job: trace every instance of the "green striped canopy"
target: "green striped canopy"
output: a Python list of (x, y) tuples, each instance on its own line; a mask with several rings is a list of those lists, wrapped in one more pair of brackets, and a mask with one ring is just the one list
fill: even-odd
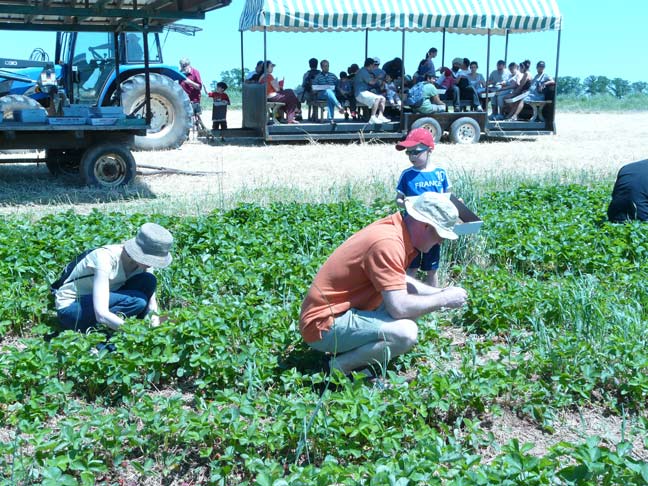
[(289, 31), (298, 32), (321, 31), (392, 30), (421, 31), (442, 31), (475, 34), (486, 34), (489, 30), (493, 34), (503, 34), (507, 32), (528, 32), (550, 30), (560, 30), (561, 18), (556, 0), (247, 0), (240, 19), (239, 30), (266, 31)]

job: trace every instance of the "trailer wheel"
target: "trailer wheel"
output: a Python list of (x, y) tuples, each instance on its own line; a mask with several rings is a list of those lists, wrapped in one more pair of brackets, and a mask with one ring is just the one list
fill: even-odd
[[(137, 150), (159, 150), (177, 148), (181, 146), (189, 136), (193, 114), (193, 109), (187, 95), (180, 85), (167, 76), (155, 73), (150, 73), (150, 96), (152, 117), (150, 126), (146, 136), (135, 136), (133, 148)], [(126, 114), (138, 114), (145, 118), (146, 111), (144, 103), (145, 99), (145, 74), (138, 74), (121, 83), (123, 109)]]
[(450, 128), (449, 135), (451, 142), (459, 144), (467, 144), (478, 143), (481, 135), (479, 124), (472, 118), (468, 117), (462, 117), (453, 122)]
[(45, 159), (47, 168), (52, 175), (57, 176), (61, 175), (66, 176), (79, 176), (80, 162), (83, 155), (83, 150), (64, 150), (48, 149), (46, 152), (46, 159)]
[(411, 124), (410, 129), (420, 128), (424, 128), (432, 133), (434, 140), (435, 144), (439, 143), (440, 140), (443, 134), (443, 130), (440, 124), (436, 119), (429, 117), (424, 117), (416, 120)]
[(5, 120), (13, 120), (13, 110), (32, 109), (39, 109), (45, 111), (43, 107), (35, 100), (27, 96), (13, 94), (15, 95), (7, 95), (0, 98), (0, 112)]
[(117, 144), (100, 144), (88, 148), (81, 159), (80, 169), (82, 180), (86, 185), (108, 188), (112, 188), (127, 184), (134, 178), (136, 171), (136, 164), (133, 156), (129, 149)]

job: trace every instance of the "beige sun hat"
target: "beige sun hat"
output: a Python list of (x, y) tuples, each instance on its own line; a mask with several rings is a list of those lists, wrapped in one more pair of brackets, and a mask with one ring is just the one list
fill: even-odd
[(408, 215), (416, 220), (433, 226), (441, 238), (453, 240), (459, 237), (453, 230), (458, 220), (458, 210), (448, 197), (440, 193), (432, 192), (426, 192), (419, 196), (405, 198), (405, 207)]
[(145, 223), (140, 228), (135, 238), (128, 240), (124, 243), (124, 248), (130, 257), (137, 262), (143, 265), (158, 268), (165, 268), (171, 263), (172, 259), (170, 252), (173, 242), (173, 238), (170, 232), (163, 227), (155, 223)]

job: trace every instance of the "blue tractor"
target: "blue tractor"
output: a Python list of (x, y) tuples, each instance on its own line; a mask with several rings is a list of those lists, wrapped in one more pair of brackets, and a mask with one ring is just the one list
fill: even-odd
[[(142, 33), (118, 33), (119, 75), (120, 82), (118, 90), (114, 34), (107, 32), (58, 32), (56, 38), (55, 62), (50, 61), (42, 50), (37, 49), (29, 60), (0, 59), (0, 112), (10, 118), (13, 110), (38, 106), (51, 110), (52, 96), (43, 86), (56, 85), (57, 92), (63, 93), (70, 103), (97, 106), (121, 105), (127, 115), (145, 115), (146, 90), (145, 85), (144, 43)], [(192, 122), (193, 109), (187, 95), (178, 82), (186, 78), (176, 66), (163, 63), (162, 51), (158, 34), (150, 34), (148, 43), (149, 57), (151, 121), (146, 136), (136, 136), (133, 148), (137, 150), (159, 150), (179, 147), (188, 137)]]

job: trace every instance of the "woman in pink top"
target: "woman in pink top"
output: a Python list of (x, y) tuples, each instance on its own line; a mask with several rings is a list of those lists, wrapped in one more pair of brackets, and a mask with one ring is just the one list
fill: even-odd
[(285, 103), (285, 107), (281, 108), (285, 111), (287, 119), (287, 123), (292, 124), (299, 124), (295, 119), (297, 112), (301, 111), (301, 104), (292, 89), (283, 90), (283, 80), (278, 83), (272, 73), (275, 65), (270, 61), (266, 61), (265, 69), (259, 78), (259, 83), (266, 84), (267, 96), (268, 101)]

